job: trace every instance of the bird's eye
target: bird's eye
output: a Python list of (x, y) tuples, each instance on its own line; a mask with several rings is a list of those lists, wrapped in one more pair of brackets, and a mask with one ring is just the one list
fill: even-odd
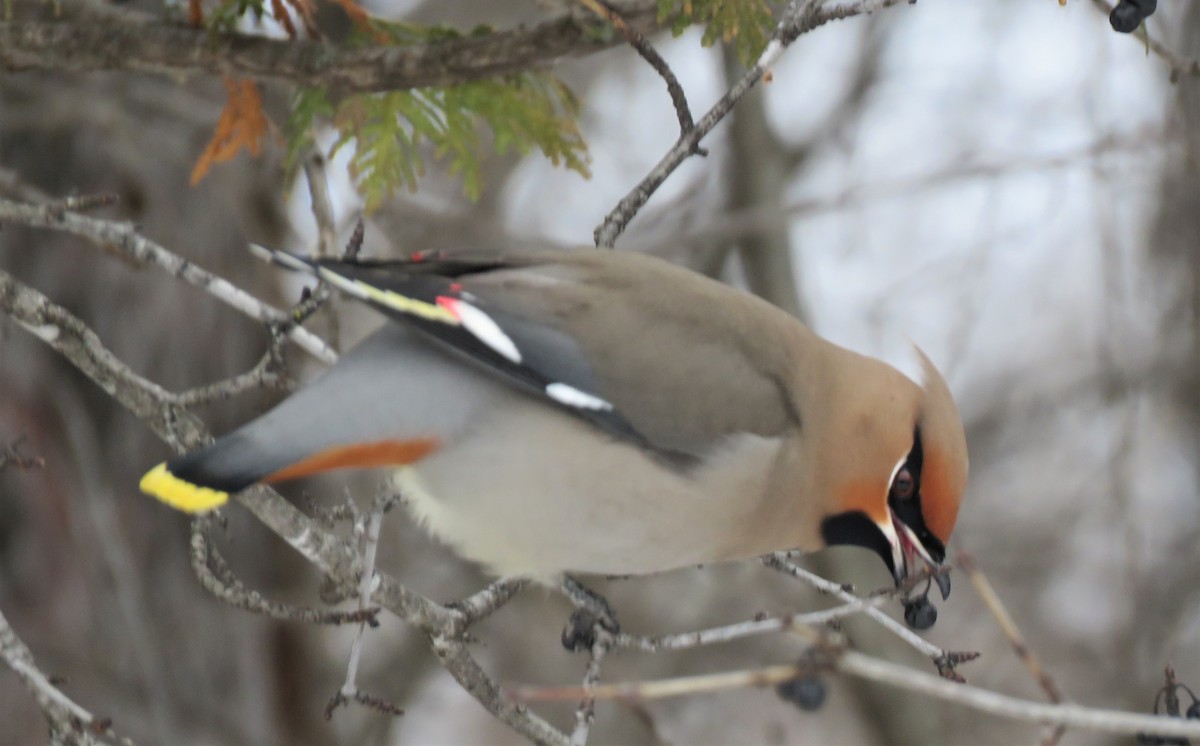
[(910, 471), (906, 468), (902, 468), (896, 475), (892, 484), (892, 495), (896, 498), (902, 500), (909, 500), (914, 496), (915, 488), (915, 483)]

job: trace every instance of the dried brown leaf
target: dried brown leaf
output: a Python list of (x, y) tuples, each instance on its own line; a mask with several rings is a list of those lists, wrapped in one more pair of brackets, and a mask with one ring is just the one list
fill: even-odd
[(290, 38), (295, 39), (297, 35), (296, 29), (291, 17), (290, 13), (282, 0), (270, 0), (272, 16), (282, 25)]
[(189, 25), (195, 28), (199, 28), (203, 26), (203, 14), (201, 6), (201, 0), (188, 0), (188, 21)]
[(239, 80), (227, 77), (225, 83), (227, 90), (227, 101), (216, 126), (213, 136), (194, 166), (190, 180), (193, 186), (203, 179), (213, 164), (231, 160), (243, 147), (256, 157), (261, 151), (262, 141), (268, 130), (268, 121), (263, 111), (260, 93), (255, 83), (249, 80)]

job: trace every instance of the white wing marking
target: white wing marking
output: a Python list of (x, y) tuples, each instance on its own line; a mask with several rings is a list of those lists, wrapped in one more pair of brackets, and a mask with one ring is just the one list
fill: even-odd
[(613, 405), (605, 400), (564, 383), (555, 382), (547, 385), (544, 390), (549, 397), (563, 404), (577, 408), (604, 411), (609, 411), (613, 409)]
[(464, 328), (490, 348), (514, 363), (518, 364), (522, 363), (522, 356), (514, 342), (491, 317), (478, 308), (463, 300), (441, 296), (438, 300), (439, 305), (446, 307), (456, 316)]

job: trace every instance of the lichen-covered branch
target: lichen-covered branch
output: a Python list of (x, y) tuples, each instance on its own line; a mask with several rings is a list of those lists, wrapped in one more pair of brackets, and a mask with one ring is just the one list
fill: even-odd
[[(1101, 732), (1132, 735), (1143, 733), (1166, 737), (1200, 738), (1200, 722), (1178, 718), (1085, 707), (1072, 704), (1049, 704), (1031, 701), (956, 682), (841, 647), (827, 656), (830, 666), (836, 671), (924, 695), (931, 698), (960, 705), (1001, 718)], [(523, 686), (505, 688), (508, 695), (518, 702), (570, 701), (586, 696), (599, 700), (610, 699), (633, 701), (682, 696), (739, 688), (755, 688), (782, 683), (811, 672), (807, 666), (781, 665), (766, 668), (651, 681), (599, 685), (592, 687), (541, 687)]]
[(195, 416), (172, 402), (172, 394), (158, 385), (138, 375), (108, 350), (93, 331), (79, 319), (38, 292), (0, 269), (0, 308), (19, 325), (60, 353), (111, 396), (147, 425), (178, 452), (201, 446), (208, 436), (207, 431)]
[[(539, 67), (563, 57), (588, 54), (622, 42), (604, 33), (606, 23), (590, 14), (567, 12), (534, 25), (418, 45), (345, 48), (314, 40), (283, 40), (237, 34), (217, 34), (161, 19), (138, 23), (95, 20), (85, 23), (32, 21), (0, 22), (0, 71), (44, 70), (82, 73), (110, 70), (180, 74), (234, 75), (262, 82), (331, 88), (347, 93), (448, 86)], [(613, 5), (628, 24), (646, 33), (656, 27), (656, 4), (651, 0), (631, 0)]]
[(62, 231), (80, 236), (143, 265), (154, 266), (216, 297), (221, 301), (256, 320), (286, 328), (286, 335), (303, 349), (327, 364), (335, 362), (338, 356), (323, 340), (307, 330), (292, 323), (292, 317), (286, 312), (267, 304), (226, 280), (202, 268), (141, 235), (131, 223), (93, 218), (65, 208), (60, 202), (35, 205), (0, 199), (0, 224), (7, 222)]
[(47, 719), (54, 743), (89, 745), (100, 743), (117, 743), (126, 746), (133, 746), (130, 740), (115, 733), (109, 719), (95, 716), (65, 695), (36, 664), (29, 648), (21, 641), (4, 616), (0, 612), (0, 661), (17, 675), (38, 704)]
[(357, 623), (378, 626), (377, 615), (379, 611), (378, 607), (356, 609), (351, 611), (329, 611), (296, 606), (268, 600), (256, 591), (248, 588), (237, 578), (215, 547), (209, 534), (211, 520), (205, 516), (193, 520), (191, 530), (191, 563), (194, 573), (204, 589), (228, 605), (279, 620), (325, 625), (336, 625)]
[(807, 583), (822, 593), (839, 598), (845, 605), (841, 609), (856, 603), (861, 604), (860, 611), (922, 654), (930, 658), (942, 676), (956, 680), (961, 678), (954, 669), (957, 664), (973, 660), (978, 657), (977, 653), (964, 653), (944, 650), (922, 638), (886, 614), (876, 605), (865, 604), (853, 594), (839, 585), (814, 574), (797, 565), (784, 552), (762, 558), (764, 564)]

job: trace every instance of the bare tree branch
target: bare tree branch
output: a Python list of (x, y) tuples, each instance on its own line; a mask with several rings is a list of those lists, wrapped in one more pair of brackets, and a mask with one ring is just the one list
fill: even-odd
[(334, 258), (337, 254), (337, 242), (336, 221), (330, 196), (326, 165), (326, 158), (322, 150), (318, 148), (306, 157), (303, 165), (310, 196), (312, 211), (317, 226), (318, 242), (316, 256), (323, 258)]
[[(1060, 703), (1064, 701), (1058, 684), (1031, 649), (986, 576), (979, 568), (973, 556), (964, 551), (959, 551), (954, 562), (966, 575), (1008, 639), (1016, 655), (1026, 667), (1052, 703)], [(1065, 725), (1058, 724), (1045, 734), (1041, 742), (1041, 746), (1053, 746), (1060, 741), (1066, 730)]]
[[(36, 291), (0, 270), (0, 310), (60, 353), (179, 452), (197, 447), (209, 438), (207, 430), (195, 416), (178, 406), (169, 392), (136, 374), (104, 347), (97, 336), (77, 318)], [(567, 744), (567, 738), (535, 714), (500, 697), (499, 687), (488, 677), (467, 649), (464, 635), (468, 620), (464, 614), (414, 593), (386, 574), (377, 573), (371, 600), (427, 633), (437, 657), (457, 681), (497, 718), (537, 743)], [(363, 559), (350, 542), (323, 529), (268, 487), (261, 486), (238, 493), (236, 499), (274, 532), (342, 587), (357, 587)]]
[(45, 462), (43, 458), (24, 455), (21, 451), (21, 445), (25, 436), (21, 436), (14, 441), (0, 448), (0, 472), (7, 468), (24, 469), (44, 468)]
[(272, 386), (286, 389), (290, 388), (290, 381), (280, 373), (283, 366), (279, 349), (279, 339), (273, 338), (269, 344), (269, 349), (251, 370), (224, 380), (201, 386), (175, 395), (174, 401), (181, 406), (191, 408), (201, 404), (219, 400), (225, 400), (250, 390)]
[(287, 327), (287, 336), (316, 358), (328, 364), (335, 362), (338, 356), (324, 341), (304, 328), (294, 325), (289, 314), (261, 301), (228, 281), (198, 266), (139, 234), (131, 223), (93, 218), (76, 213), (57, 204), (31, 205), (0, 199), (0, 224), (7, 222), (57, 230), (81, 236), (106, 249), (126, 257), (140, 264), (147, 264), (164, 270), (173, 276), (205, 291), (250, 317), (267, 323)]
[(1173, 146), (1174, 133), (1159, 127), (1150, 127), (1116, 135), (1107, 135), (1083, 146), (1066, 149), (1061, 153), (983, 162), (958, 164), (922, 175), (895, 179), (880, 179), (827, 196), (798, 198), (780, 205), (766, 205), (729, 210), (685, 228), (677, 237), (685, 242), (702, 236), (733, 239), (760, 231), (786, 227), (798, 216), (819, 214), (856, 207), (897, 197), (910, 196), (921, 191), (943, 188), (962, 181), (1018, 175), (1071, 167), (1098, 157), (1109, 155), (1151, 154)]
[(53, 739), (56, 743), (90, 745), (102, 742), (116, 743), (132, 746), (130, 739), (116, 735), (108, 718), (97, 717), (66, 696), (37, 666), (30, 650), (18, 637), (4, 616), (0, 612), (0, 658), (21, 680), (47, 718)]
[(0, 167), (0, 197), (10, 198), (31, 203), (40, 203), (50, 201), (50, 197), (39, 189), (27, 183), (14, 171)]
[[(963, 680), (956, 670), (957, 665), (978, 658), (979, 653), (946, 651), (927, 641), (882, 611), (875, 605), (863, 604), (861, 610), (874, 621), (922, 654), (930, 658), (942, 677), (957, 681)], [(806, 582), (821, 592), (838, 598), (848, 605), (861, 604), (861, 600), (848, 590), (838, 584), (816, 575), (799, 566), (784, 552), (762, 558), (764, 564)]]
[[(591, 649), (589, 662), (583, 680), (583, 688), (587, 690), (598, 685), (600, 680), (602, 664), (612, 642), (610, 635), (602, 629), (597, 629), (597, 638)], [(576, 711), (576, 725), (570, 737), (570, 746), (586, 746), (595, 714), (595, 702), (593, 698), (585, 696), (580, 703)]]
[[(396, 496), (388, 489), (376, 495), (371, 512), (365, 516), (355, 516), (354, 531), (362, 548), (363, 564), (358, 587), (358, 606), (360, 612), (368, 612), (376, 574), (376, 558), (383, 516), (396, 503)], [(352, 644), (344, 683), (326, 707), (325, 715), (328, 720), (334, 709), (342, 704), (353, 701), (392, 715), (401, 715), (404, 711), (398, 706), (362, 691), (358, 684), (358, 670), (362, 652), (365, 632), (369, 622), (365, 619), (359, 626)]]
[(602, 248), (611, 248), (624, 229), (654, 193), (687, 157), (695, 153), (702, 138), (724, 119), (743, 96), (764, 77), (768, 70), (781, 56), (788, 46), (800, 36), (833, 21), (870, 13), (902, 3), (906, 0), (867, 0), (826, 8), (820, 0), (790, 0), (767, 46), (750, 70), (689, 130), (684, 132), (668, 152), (634, 188), (608, 214), (594, 232), (595, 244)]
[[(1180, 57), (1157, 38), (1149, 34), (1144, 22), (1132, 35), (1147, 47), (1154, 54), (1166, 63), (1169, 69), (1169, 78), (1172, 83), (1177, 82), (1181, 75), (1200, 75), (1200, 60), (1193, 58), (1189, 59)], [(1107, 16), (1112, 12), (1115, 6), (1107, 0), (1092, 0), (1093, 5)]]
[[(1142, 733), (1173, 737), (1200, 738), (1200, 722), (1175, 718), (1085, 707), (1071, 704), (1048, 704), (1026, 700), (955, 682), (850, 650), (842, 649), (831, 654), (832, 667), (837, 671), (963, 706), (998, 717), (1021, 721), (1127, 735)], [(582, 697), (639, 701), (650, 699), (691, 695), (737, 688), (762, 687), (786, 682), (811, 672), (810, 666), (783, 665), (759, 669), (634, 683), (599, 685), (590, 688), (514, 686), (504, 688), (507, 695), (518, 702), (569, 701)], [(807, 631), (807, 639), (818, 640), (818, 632), (798, 627), (797, 632)]]
[(466, 598), (450, 604), (449, 607), (461, 613), (464, 627), (468, 627), (478, 621), (488, 616), (506, 604), (520, 592), (529, 586), (529, 580), (522, 578), (502, 578), (495, 581), (480, 591)]
[(41, 294), (0, 270), (0, 308), (25, 329), (52, 347), (151, 428), (174, 448), (181, 451), (196, 447), (203, 443), (207, 433), (197, 419), (184, 409), (172, 403), (172, 394), (156, 384), (138, 375), (109, 351), (83, 322)]
[[(57, 22), (0, 22), (0, 68), (9, 72), (32, 70), (91, 72), (103, 70), (231, 75), (263, 82), (332, 88), (344, 93), (448, 86), (499, 75), (525, 71), (563, 57), (585, 55), (621, 42), (604, 35), (605, 22), (587, 15), (567, 12), (536, 25), (420, 45), (359, 48), (339, 48), (322, 41), (280, 40), (237, 34), (218, 34), (158, 19), (142, 23), (92, 21), (85, 23)], [(647, 32), (656, 28), (656, 4), (651, 0), (630, 0), (615, 7), (630, 25)]]
[[(681, 135), (685, 135), (696, 126), (684, 91), (676, 76), (667, 63), (642, 34), (630, 26), (608, 3), (601, 0), (579, 0), (582, 4), (607, 21), (623, 34), (629, 43), (664, 80), (673, 103), (679, 123)], [(696, 154), (707, 155), (707, 151), (697, 145)]]
[(749, 636), (787, 631), (797, 626), (815, 626), (827, 624), (855, 615), (873, 610), (894, 601), (892, 597), (880, 595), (870, 599), (859, 599), (851, 596), (852, 600), (833, 608), (821, 611), (805, 612), (779, 617), (756, 619), (704, 630), (657, 636), (641, 636), (624, 633), (617, 634), (613, 643), (618, 647), (648, 652), (686, 649), (727, 642)]
[(192, 520), (191, 547), (191, 564), (194, 572), (203, 587), (216, 598), (231, 606), (275, 619), (313, 624), (336, 625), (357, 623), (378, 626), (376, 618), (379, 609), (362, 607), (352, 611), (328, 611), (298, 607), (265, 599), (257, 592), (246, 587), (234, 574), (215, 547), (209, 534), (211, 519), (203, 516)]

